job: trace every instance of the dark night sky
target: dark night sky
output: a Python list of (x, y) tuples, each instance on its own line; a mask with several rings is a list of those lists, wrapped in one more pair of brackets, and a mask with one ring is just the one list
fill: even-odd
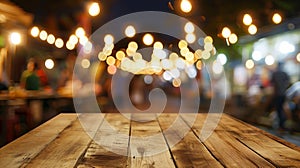
[[(283, 16), (284, 20), (300, 16), (300, 0), (253, 0), (249, 1), (239, 0), (191, 0), (193, 7), (191, 14), (183, 14), (178, 9), (179, 0), (103, 0), (98, 2), (100, 3), (101, 11), (100, 15), (92, 19), (93, 29), (100, 27), (103, 24), (113, 19), (126, 14), (139, 11), (147, 11), (151, 10), (156, 11), (164, 11), (184, 16), (196, 24), (207, 34), (212, 36), (216, 39), (218, 34), (224, 26), (229, 26), (236, 33), (240, 36), (247, 34), (247, 29), (242, 25), (241, 21), (243, 13), (250, 13), (254, 19), (254, 23), (260, 28), (265, 26), (272, 25), (271, 19), (273, 12), (280, 12)], [(34, 14), (34, 25), (38, 25), (63, 36), (63, 35), (67, 35), (77, 27), (79, 22), (78, 18), (82, 12), (87, 12), (85, 7), (88, 0), (10, 0), (28, 12)], [(174, 12), (167, 6), (169, 1), (171, 1), (175, 8)]]

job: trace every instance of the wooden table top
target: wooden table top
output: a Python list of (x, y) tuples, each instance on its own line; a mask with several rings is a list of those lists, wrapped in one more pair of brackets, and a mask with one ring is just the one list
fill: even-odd
[[(142, 115), (156, 115), (154, 114), (125, 114), (129, 119), (123, 115), (118, 113), (96, 114), (91, 114), (89, 120), (99, 120), (98, 124), (91, 124), (87, 127), (82, 125), (76, 114), (71, 114), (60, 114), (52, 119), (0, 149), (0, 167), (7, 167), (11, 168), (16, 167), (160, 167), (164, 168), (173, 167), (300, 167), (300, 148), (296, 146), (225, 114), (212, 114), (213, 118), (221, 118), (217, 126), (209, 137), (204, 140), (201, 137), (200, 133), (204, 125), (207, 118), (207, 114), (201, 113), (197, 114), (195, 123), (191, 125), (186, 121), (191, 120), (192, 114), (186, 114), (164, 113), (159, 115), (151, 121), (143, 122), (137, 122), (134, 119)], [(166, 150), (160, 153), (153, 155), (147, 155), (147, 149), (141, 152), (141, 148), (134, 149), (134, 145), (135, 137), (148, 137), (152, 134), (157, 135), (159, 142), (153, 142), (153, 148), (157, 144), (164, 144)], [(129, 154), (125, 156), (106, 150), (108, 146), (100, 145), (90, 137), (87, 133), (93, 132), (93, 129), (102, 131), (96, 131), (94, 135), (104, 139), (109, 137), (117, 150)], [(177, 127), (167, 131), (175, 120), (179, 123), (180, 128)], [(121, 133), (128, 136), (121, 138), (115, 138), (114, 133)], [(116, 132), (111, 131), (105, 127), (105, 120)], [(183, 138), (173, 146), (174, 137), (178, 137)], [(186, 128), (191, 128), (185, 135), (180, 131)], [(144, 138), (145, 142), (148, 138)]]

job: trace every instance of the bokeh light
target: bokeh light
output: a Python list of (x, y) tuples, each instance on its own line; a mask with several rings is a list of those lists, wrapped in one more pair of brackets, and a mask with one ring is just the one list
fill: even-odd
[(150, 45), (153, 43), (154, 39), (152, 35), (148, 33), (144, 35), (143, 38), (143, 42), (144, 44), (149, 46)]
[(252, 18), (249, 14), (245, 14), (243, 17), (243, 24), (247, 26), (251, 25), (252, 23)]
[(221, 63), (220, 62), (215, 60), (213, 63), (212, 68), (213, 73), (216, 74), (221, 74), (222, 73), (224, 69)]
[(246, 68), (249, 69), (253, 69), (255, 64), (254, 65), (254, 61), (252, 59), (248, 59), (245, 63)]
[(296, 57), (296, 59), (300, 64), (300, 53), (298, 53)]
[(35, 26), (33, 27), (32, 27), (31, 31), (31, 35), (34, 37), (38, 37), (40, 32), (39, 28)]
[(42, 30), (39, 35), (40, 39), (44, 41), (47, 39), (48, 33), (44, 30)]
[(55, 64), (53, 63), (55, 62), (51, 59), (47, 59), (45, 62), (45, 67), (48, 69), (53, 69)]
[(116, 58), (121, 61), (126, 55), (125, 54), (123, 51), (118, 51), (116, 54)]
[(273, 65), (275, 62), (275, 60), (273, 56), (271, 55), (267, 55), (265, 58), (265, 63), (268, 65)]
[(135, 28), (131, 25), (130, 25), (126, 27), (125, 31), (125, 35), (128, 37), (134, 37), (136, 33), (136, 32)]
[(188, 13), (192, 10), (192, 5), (189, 0), (182, 0), (180, 4), (180, 7), (183, 12)]
[(195, 28), (192, 22), (189, 22), (185, 24), (184, 29), (186, 33), (193, 33), (195, 29)]
[(232, 33), (229, 37), (229, 41), (231, 44), (235, 44), (238, 40), (238, 38), (236, 34), (234, 33)]
[(67, 41), (66, 46), (67, 49), (69, 50), (73, 50), (75, 47), (76, 46), (69, 41)]
[(190, 42), (190, 44), (195, 42), (196, 40), (196, 38), (195, 34), (191, 33), (190, 33), (186, 35), (185, 39), (189, 44)]
[(114, 38), (111, 34), (107, 34), (106, 36), (105, 34), (104, 40), (105, 44), (113, 44), (114, 40)]
[(221, 53), (217, 55), (217, 60), (222, 64), (220, 65), (225, 65), (227, 63), (227, 59), (228, 60), (226, 55), (222, 53)]
[(109, 65), (114, 65), (116, 61), (114, 57), (110, 56), (106, 59), (106, 63)]
[(47, 42), (50, 44), (54, 44), (55, 42), (55, 36), (53, 34), (49, 34), (47, 38)]
[(144, 78), (144, 82), (149, 85), (150, 84), (153, 82), (153, 77), (150, 75), (145, 75)]
[(252, 54), (252, 59), (256, 61), (258, 61), (262, 59), (263, 57), (261, 52), (257, 50), (254, 50)]
[(55, 46), (58, 48), (62, 48), (64, 45), (64, 43), (62, 39), (61, 38), (57, 38), (55, 42)]
[(257, 27), (253, 24), (249, 26), (248, 29), (249, 34), (253, 35), (257, 33)]
[(69, 38), (70, 43), (74, 44), (75, 46), (77, 44), (79, 40), (78, 39), (76, 35), (72, 34)]
[(272, 16), (272, 21), (276, 24), (277, 24), (281, 23), (282, 19), (281, 15), (278, 13), (274, 13), (273, 18)]
[(21, 34), (17, 32), (12, 32), (9, 36), (10, 41), (12, 44), (17, 45), (21, 43)]
[(82, 27), (78, 27), (75, 32), (75, 34), (78, 38), (82, 38), (81, 37), (85, 36), (85, 31)]
[(98, 3), (96, 2), (94, 2), (90, 4), (89, 9), (88, 11), (91, 16), (97, 16), (100, 12), (100, 7)]
[(224, 27), (222, 30), (222, 36), (227, 39), (227, 37), (228, 39), (231, 33), (231, 31), (228, 27)]
[(107, 71), (110, 75), (114, 75), (116, 73), (117, 69), (118, 68), (114, 65), (110, 65), (107, 67)]
[(90, 61), (87, 59), (82, 59), (81, 64), (82, 67), (86, 69), (90, 67)]

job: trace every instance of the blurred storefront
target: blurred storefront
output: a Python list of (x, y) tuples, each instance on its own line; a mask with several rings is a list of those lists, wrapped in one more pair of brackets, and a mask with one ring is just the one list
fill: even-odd
[(5, 0), (0, 0), (0, 76), (1, 74), (0, 82), (7, 84), (17, 76), (14, 72), (19, 72), (17, 68), (23, 68), (19, 66), (15, 66), (19, 63), (22, 58), (17, 58), (18, 54), (15, 53), (18, 51), (18, 46), (22, 45), (26, 45), (26, 39), (28, 31), (28, 27), (32, 25), (33, 16), (9, 1)]

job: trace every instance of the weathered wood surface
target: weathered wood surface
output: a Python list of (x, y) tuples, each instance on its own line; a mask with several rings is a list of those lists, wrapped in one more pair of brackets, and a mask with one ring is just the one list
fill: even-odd
[[(300, 148), (281, 139), (273, 136), (257, 128), (224, 114), (202, 114), (177, 114), (173, 113), (151, 114), (130, 114), (108, 113), (106, 114), (83, 114), (77, 117), (77, 114), (61, 114), (52, 119), (35, 129), (0, 149), (0, 167), (6, 168), (23, 167), (136, 167), (238, 167), (300, 167)], [(202, 135), (209, 128), (214, 128), (208, 137)]]

